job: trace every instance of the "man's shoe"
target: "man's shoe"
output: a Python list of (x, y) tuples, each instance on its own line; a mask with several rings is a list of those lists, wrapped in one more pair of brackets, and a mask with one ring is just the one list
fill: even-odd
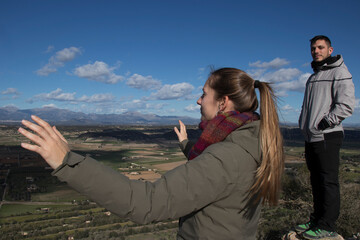
[(302, 233), (303, 238), (311, 240), (315, 239), (319, 240), (320, 239), (329, 239), (334, 238), (334, 239), (338, 237), (338, 235), (336, 232), (332, 232), (324, 230), (317, 228), (313, 228), (311, 229), (306, 231)]
[(314, 228), (314, 224), (310, 219), (310, 221), (304, 224), (302, 224), (295, 226), (295, 232), (299, 234), (304, 232), (312, 228), (313, 226)]

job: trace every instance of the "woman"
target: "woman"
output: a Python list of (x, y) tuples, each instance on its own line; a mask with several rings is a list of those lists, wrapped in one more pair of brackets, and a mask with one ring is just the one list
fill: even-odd
[[(37, 117), (31, 116), (38, 125), (23, 120), (24, 125), (37, 133), (37, 136), (19, 127), (18, 131), (38, 145), (22, 143), (22, 147), (39, 153), (55, 170), (53, 174), (81, 193), (85, 194), (104, 207), (120, 216), (127, 217), (138, 223), (146, 223), (168, 219), (180, 218), (177, 239), (255, 239), (260, 211), (261, 202), (275, 205), (277, 202), (283, 163), (282, 139), (279, 128), (277, 112), (272, 90), (267, 83), (254, 80), (241, 70), (230, 68), (224, 68), (212, 72), (204, 86), (202, 95), (197, 102), (201, 107), (202, 121), (200, 127), (204, 130), (198, 141), (193, 145), (188, 143), (185, 125), (180, 122), (180, 130), (175, 129), (184, 152), (190, 161), (168, 172), (154, 183), (130, 180), (123, 175), (97, 162), (88, 156), (82, 156), (70, 151), (65, 139), (56, 129)], [(255, 88), (259, 88), (261, 118), (254, 112), (258, 106)]]

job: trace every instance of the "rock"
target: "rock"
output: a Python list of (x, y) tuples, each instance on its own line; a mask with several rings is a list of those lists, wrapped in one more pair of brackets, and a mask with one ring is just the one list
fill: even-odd
[(289, 233), (285, 234), (282, 238), (282, 240), (293, 240), (304, 239), (302, 238), (298, 235), (295, 233), (297, 232), (291, 231)]

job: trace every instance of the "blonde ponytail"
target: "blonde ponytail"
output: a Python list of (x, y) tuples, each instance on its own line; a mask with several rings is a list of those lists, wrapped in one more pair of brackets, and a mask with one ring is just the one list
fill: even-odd
[(268, 203), (271, 205), (277, 205), (281, 183), (281, 177), (283, 172), (284, 166), (283, 139), (280, 131), (278, 115), (277, 113), (276, 98), (271, 87), (270, 87), (268, 83), (258, 81), (256, 83), (260, 93), (260, 114), (261, 118), (260, 123), (260, 141), (262, 152), (262, 161), (256, 172), (256, 180), (250, 190), (251, 195), (256, 196), (258, 202), (261, 198), (263, 203)]

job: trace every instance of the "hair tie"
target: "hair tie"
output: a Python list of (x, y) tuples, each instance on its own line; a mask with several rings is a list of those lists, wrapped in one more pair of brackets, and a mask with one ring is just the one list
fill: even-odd
[(254, 88), (259, 88), (260, 84), (260, 81), (259, 80), (255, 80), (254, 83)]

